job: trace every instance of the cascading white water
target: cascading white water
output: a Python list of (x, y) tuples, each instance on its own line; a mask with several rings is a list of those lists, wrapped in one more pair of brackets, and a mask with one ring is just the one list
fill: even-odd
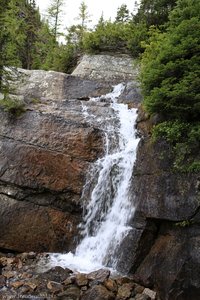
[[(75, 254), (70, 253), (66, 254), (55, 254), (51, 255), (50, 266), (58, 265), (66, 267), (82, 272), (89, 272), (107, 266), (115, 270), (116, 258), (113, 254), (131, 228), (128, 224), (130, 219), (134, 213), (134, 208), (129, 198), (129, 187), (136, 155), (136, 151), (139, 140), (136, 136), (135, 127), (135, 123), (137, 115), (136, 109), (128, 109), (127, 105), (117, 103), (117, 99), (125, 87), (121, 83), (114, 88), (113, 92), (101, 97), (92, 99), (89, 101), (97, 102), (102, 100), (110, 102), (111, 107), (113, 111), (115, 122), (105, 128), (103, 119), (99, 121), (105, 132), (105, 156), (97, 161), (94, 165), (87, 183), (86, 184), (85, 190), (92, 190), (90, 194), (90, 202), (86, 201), (84, 219), (81, 228), (84, 237), (76, 250)], [(91, 122), (94, 115), (90, 115), (85, 104), (82, 108), (83, 115)], [(83, 192), (83, 197), (87, 198)]]

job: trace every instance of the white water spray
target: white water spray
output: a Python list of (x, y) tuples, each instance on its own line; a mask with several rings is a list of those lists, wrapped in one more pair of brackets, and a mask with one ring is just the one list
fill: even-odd
[[(119, 97), (124, 88), (123, 84), (119, 84), (114, 88), (113, 92), (98, 98), (93, 98), (89, 101), (99, 102), (102, 98), (110, 103), (114, 116), (117, 121), (117, 125), (112, 123), (104, 129), (105, 133), (105, 156), (97, 161), (94, 165), (87, 183), (86, 184), (85, 190), (90, 190), (92, 185), (93, 189), (90, 193), (90, 201), (86, 205), (84, 210), (86, 211), (83, 222), (81, 226), (84, 238), (77, 248), (75, 254), (70, 253), (66, 254), (55, 254), (51, 255), (50, 262), (51, 266), (59, 265), (63, 267), (68, 267), (75, 271), (86, 272), (86, 273), (106, 266), (115, 269), (117, 259), (113, 254), (118, 247), (125, 236), (127, 235), (131, 228), (128, 224), (134, 213), (134, 208), (129, 198), (129, 187), (136, 155), (136, 151), (139, 140), (136, 136), (134, 125), (137, 117), (136, 109), (128, 109), (127, 105), (117, 103), (117, 97)], [(89, 118), (90, 114), (85, 104), (83, 107), (83, 114), (85, 118)], [(104, 127), (104, 120), (100, 120), (101, 127)], [(87, 195), (83, 194), (83, 198), (87, 198)], [(91, 120), (94, 116), (95, 115), (91, 115)], [(87, 121), (92, 122), (92, 120)]]

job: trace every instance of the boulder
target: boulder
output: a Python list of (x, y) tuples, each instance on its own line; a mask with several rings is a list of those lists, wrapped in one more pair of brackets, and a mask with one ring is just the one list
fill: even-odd
[(114, 56), (102, 54), (100, 55), (85, 55), (81, 58), (80, 62), (77, 67), (72, 74), (73, 75), (83, 78), (91, 79), (101, 81), (113, 83), (117, 83), (125, 81), (131, 81), (138, 78), (139, 70), (135, 61), (135, 67), (133, 67), (133, 59), (128, 55), (123, 54), (121, 55), (112, 55)]
[(83, 295), (84, 296), (80, 299), (85, 300), (113, 300), (115, 299), (115, 295), (111, 292), (106, 289), (103, 285), (96, 285), (92, 287)]

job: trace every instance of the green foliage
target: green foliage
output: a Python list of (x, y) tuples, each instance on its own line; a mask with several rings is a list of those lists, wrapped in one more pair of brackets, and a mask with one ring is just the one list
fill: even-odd
[(128, 21), (130, 18), (130, 13), (128, 9), (126, 4), (122, 4), (118, 9), (117, 11), (117, 15), (115, 21), (115, 22), (119, 23), (123, 23)]
[(190, 125), (189, 123), (186, 123), (176, 120), (174, 121), (166, 121), (159, 124), (154, 128), (153, 133), (153, 139), (156, 140), (160, 137), (165, 137), (166, 140), (171, 143), (175, 143), (179, 141), (180, 139), (185, 138), (186, 135), (187, 137), (187, 132)]
[[(200, 3), (193, 0), (185, 0), (191, 9), (191, 18), (186, 20), (180, 20), (180, 22), (175, 28), (173, 24), (169, 26), (167, 33), (159, 33), (158, 31), (154, 31), (151, 36), (149, 45), (147, 45), (142, 62), (142, 71), (141, 75), (144, 95), (145, 98), (144, 103), (146, 109), (150, 114), (162, 112), (162, 113), (166, 119), (179, 119), (185, 121), (194, 121), (199, 119), (200, 111), (200, 59), (199, 52), (200, 38), (199, 34), (200, 30), (200, 24), (197, 12), (193, 10), (193, 5), (200, 6)], [(178, 1), (178, 5), (175, 11), (180, 9), (180, 5), (181, 1)]]
[(176, 221), (175, 226), (184, 228), (185, 227), (191, 226), (193, 223), (193, 221), (189, 220), (185, 220), (183, 221), (177, 222)]
[(199, 153), (200, 143), (200, 122), (190, 123), (176, 120), (174, 121), (166, 121), (161, 123), (154, 127), (153, 132), (153, 140), (155, 141), (161, 138), (163, 138), (169, 142), (172, 146), (174, 157), (174, 162), (173, 167), (175, 171), (188, 172), (196, 172), (200, 171), (200, 157), (194, 154)]
[(0, 106), (7, 112), (11, 113), (12, 115), (19, 116), (24, 112), (25, 112), (25, 107), (24, 102), (16, 98), (12, 98), (7, 94), (5, 94), (3, 99), (1, 100), (0, 101)]
[(10, 0), (8, 3), (7, 9), (4, 13), (3, 19), (4, 29), (4, 33), (6, 37), (6, 42), (4, 48), (4, 55), (6, 59), (6, 65), (9, 65), (17, 67), (22, 67), (27, 69), (31, 69), (33, 64), (34, 58), (37, 52), (35, 45), (37, 38), (37, 34), (39, 29), (41, 25), (40, 16), (38, 11), (35, 7), (34, 1), (30, 1), (22, 0), (23, 1), (15, 0)]
[(150, 38), (143, 55), (141, 75), (144, 98), (144, 104), (145, 108), (150, 115), (157, 114), (161, 114), (165, 122), (157, 125), (153, 130), (153, 139), (165, 138), (171, 144), (174, 156), (174, 170), (185, 172), (200, 172), (200, 157), (198, 156), (200, 144), (200, 123), (199, 123), (200, 109), (200, 38), (199, 34), (200, 30), (199, 14), (200, 10), (200, 3), (194, 0), (179, 0), (176, 7), (171, 13), (169, 17), (169, 27), (165, 33), (160, 32), (158, 29), (150, 28)]
[(176, 1), (177, 0), (141, 0), (140, 7), (139, 6), (138, 12), (134, 18), (135, 23), (145, 23), (148, 28), (153, 25), (156, 26), (160, 26), (164, 24), (168, 21), (169, 17), (169, 14), (174, 7), (175, 7)]
[(83, 47), (87, 52), (96, 53), (103, 51), (109, 51), (118, 50), (124, 48), (127, 42), (128, 25), (125, 24), (113, 23), (110, 21), (102, 21), (101, 19), (101, 23), (97, 24), (95, 31), (85, 33), (85, 34), (83, 38)]
[(6, 42), (5, 28), (4, 19), (4, 14), (7, 9), (8, 4), (7, 0), (1, 0), (0, 11), (0, 29), (1, 27), (0, 34), (0, 92), (2, 88), (2, 81), (4, 69), (5, 61), (5, 56), (4, 49)]
[(11, 65), (12, 66), (22, 67), (21, 55), (23, 51), (22, 50), (25, 46), (26, 35), (25, 32), (26, 25), (25, 20), (25, 12), (24, 14), (25, 6), (25, 1), (21, 1), (20, 3), (16, 0), (10, 0), (6, 11), (4, 15), (4, 24), (6, 39), (6, 43), (4, 49), (4, 51), (7, 63)]
[(52, 70), (60, 72), (69, 73), (71, 73), (76, 65), (77, 64), (78, 54), (75, 46), (71, 44), (66, 44), (68, 45), (61, 45), (52, 49), (51, 54), (46, 58), (48, 58), (43, 66), (43, 69), (48, 70)]
[(139, 57), (144, 51), (144, 46), (143, 46), (148, 40), (149, 36), (147, 28), (145, 23), (137, 23), (139, 24), (130, 23), (129, 26), (129, 31), (127, 41), (127, 48), (130, 52), (131, 55), (135, 58)]
[(59, 29), (61, 25), (61, 19), (62, 9), (64, 4), (64, 0), (51, 0), (50, 5), (48, 9), (48, 17), (52, 30), (53, 35), (55, 40), (57, 39), (60, 33), (59, 34)]

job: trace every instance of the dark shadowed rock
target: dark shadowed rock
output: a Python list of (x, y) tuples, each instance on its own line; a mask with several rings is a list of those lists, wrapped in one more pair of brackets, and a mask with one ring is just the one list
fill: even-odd
[(18, 69), (19, 72), (18, 77), (14, 85), (14, 94), (20, 96), (20, 98), (27, 102), (49, 101), (51, 100), (56, 101), (60, 101), (64, 99), (81, 99), (91, 97), (101, 96), (102, 94), (106, 94), (110, 89), (109, 83), (105, 83), (103, 84), (95, 80), (88, 79), (82, 80), (76, 76), (69, 75), (64, 73), (52, 71), (34, 70), (30, 70)]
[(78, 287), (74, 285), (69, 285), (71, 286), (67, 286), (65, 290), (57, 295), (57, 299), (66, 300), (64, 299), (73, 300), (79, 300), (80, 298), (80, 293), (81, 293), (79, 288)]
[(87, 277), (88, 279), (96, 282), (97, 281), (101, 283), (103, 283), (110, 275), (110, 270), (102, 269), (95, 271), (88, 274)]
[(65, 280), (70, 277), (69, 276), (72, 272), (71, 270), (62, 268), (63, 267), (57, 266), (53, 268), (52, 268), (46, 272), (42, 275), (43, 277), (41, 278), (45, 278), (52, 281), (61, 282), (65, 281)]
[(0, 289), (4, 287), (6, 284), (6, 277), (5, 277), (2, 275), (0, 275)]
[(158, 290), (161, 299), (171, 300), (178, 299), (198, 299), (200, 295), (200, 285), (199, 280), (200, 258), (199, 251), (200, 243), (200, 239), (198, 235), (197, 226), (186, 227), (182, 228), (173, 225), (167, 228), (163, 226), (162, 231), (156, 240), (151, 250), (145, 259), (141, 264), (136, 273), (143, 283), (147, 286), (153, 287)]
[[(129, 271), (134, 274), (134, 279), (144, 285), (157, 290), (160, 298), (163, 300), (173, 300), (178, 299), (182, 300), (193, 299), (198, 299), (200, 291), (200, 282), (198, 272), (200, 265), (200, 258), (198, 250), (200, 230), (199, 226), (200, 194), (198, 173), (186, 173), (174, 172), (173, 165), (174, 161), (173, 150), (171, 146), (162, 139), (154, 143), (149, 137), (154, 121), (148, 119), (148, 116), (140, 114), (139, 126), (144, 136), (139, 145), (135, 167), (131, 190), (133, 204), (136, 208), (135, 218), (132, 222), (133, 229), (125, 239), (122, 248), (121, 265), (119, 262), (119, 269), (132, 265)], [(128, 257), (127, 261), (124, 257)]]
[(106, 289), (103, 285), (96, 285), (92, 287), (83, 295), (84, 296), (80, 299), (85, 300), (113, 300), (115, 299), (115, 295), (111, 292)]
[(141, 104), (142, 100), (142, 96), (140, 86), (138, 81), (137, 80), (133, 80), (133, 81), (128, 82), (123, 92), (120, 96), (118, 101), (129, 105), (129, 108), (137, 107)]

